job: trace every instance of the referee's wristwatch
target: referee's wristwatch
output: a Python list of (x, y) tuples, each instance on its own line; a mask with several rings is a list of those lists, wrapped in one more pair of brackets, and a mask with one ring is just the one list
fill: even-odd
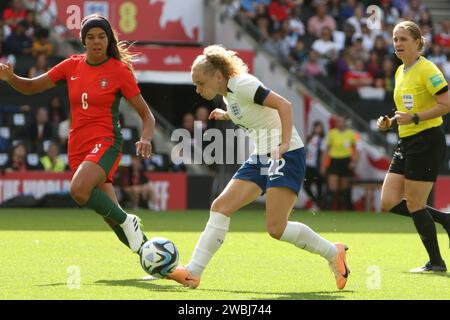
[(420, 118), (419, 117), (417, 113), (414, 113), (412, 117), (412, 122), (413, 120), (414, 124), (418, 125), (419, 123)]

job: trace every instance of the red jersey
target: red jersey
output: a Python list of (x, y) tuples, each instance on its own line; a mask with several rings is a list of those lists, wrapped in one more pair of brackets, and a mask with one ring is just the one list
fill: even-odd
[(73, 55), (52, 68), (48, 73), (49, 78), (55, 83), (62, 81), (67, 81), (71, 113), (71, 125), (68, 146), (69, 156), (90, 151), (97, 142), (101, 140), (108, 141), (121, 150), (122, 138), (120, 131), (119, 116), (119, 106), (120, 98), (124, 97), (129, 100), (139, 94), (140, 90), (132, 73), (126, 64), (114, 58), (109, 58), (106, 62), (96, 65), (92, 65), (87, 62), (85, 55)]

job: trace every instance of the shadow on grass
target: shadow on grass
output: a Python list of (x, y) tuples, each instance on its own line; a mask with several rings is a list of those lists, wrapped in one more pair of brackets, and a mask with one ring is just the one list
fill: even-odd
[[(254, 297), (254, 299), (263, 300), (337, 300), (346, 298), (345, 294), (355, 292), (350, 290), (313, 292), (273, 292), (255, 291), (233, 290), (199, 288), (194, 291), (199, 291), (215, 293), (242, 294), (255, 295), (269, 295), (270, 297), (266, 298)], [(120, 280), (99, 280), (92, 284), (83, 284), (83, 286), (95, 286), (99, 285), (104, 286), (110, 286), (129, 287), (158, 292), (186, 292), (193, 289), (186, 288), (176, 284), (170, 285), (165, 285), (152, 281), (148, 281), (140, 279), (124, 279)], [(49, 287), (66, 286), (66, 283), (51, 283), (53, 284), (36, 285), (39, 287)]]
[(437, 277), (449, 278), (450, 280), (450, 272), (431, 272), (415, 273), (407, 272), (403, 272), (401, 273), (406, 274), (414, 276)]
[[(194, 291), (199, 291), (215, 293), (221, 293), (219, 292), (235, 294), (273, 295), (273, 297), (261, 300), (330, 300), (343, 299), (346, 297), (339, 293), (351, 293), (354, 291), (343, 290), (345, 291), (327, 292), (281, 292), (277, 293), (252, 291), (234, 290), (199, 288)], [(178, 285), (164, 285), (150, 281), (135, 279), (128, 279), (124, 280), (100, 280), (95, 282), (95, 284), (110, 286), (126, 286), (143, 289), (162, 292), (180, 292), (192, 290)], [(254, 297), (260, 299), (262, 298)]]
[[(81, 286), (96, 286), (100, 285), (105, 286), (109, 286), (130, 287), (142, 289), (154, 291), (167, 292), (182, 292), (190, 289), (175, 285), (156, 285), (148, 281), (137, 279), (123, 279), (121, 280), (99, 280), (94, 282), (94, 284), (81, 284)], [(37, 285), (39, 287), (52, 287), (67, 286), (67, 283), (53, 283), (49, 284)]]
[(352, 293), (354, 292), (349, 290), (337, 291), (309, 292), (279, 292), (275, 293), (267, 292), (243, 291), (235, 290), (207, 289), (195, 289), (201, 291), (221, 292), (241, 294), (254, 294), (269, 295), (273, 295), (274, 297), (264, 299), (258, 298), (256, 299), (261, 300), (332, 300), (345, 299), (346, 297), (340, 293)]

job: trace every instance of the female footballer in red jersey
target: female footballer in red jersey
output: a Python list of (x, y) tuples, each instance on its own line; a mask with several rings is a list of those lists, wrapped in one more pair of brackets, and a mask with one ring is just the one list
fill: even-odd
[(132, 71), (131, 60), (132, 56), (123, 43), (119, 41), (108, 20), (101, 16), (94, 14), (84, 18), (81, 24), (81, 40), (86, 49), (86, 54), (71, 56), (41, 76), (30, 79), (20, 77), (14, 74), (11, 64), (0, 64), (0, 78), (8, 83), (16, 90), (26, 95), (35, 94), (54, 87), (61, 81), (67, 82), (71, 111), (71, 125), (68, 146), (69, 166), (74, 174), (70, 186), (70, 193), (74, 200), (81, 206), (90, 208), (100, 214), (113, 229), (121, 241), (130, 247), (133, 252), (138, 252), (146, 237), (141, 230), (138, 217), (128, 214), (119, 206), (112, 184), (112, 177), (120, 161), (122, 141), (120, 130), (118, 105), (121, 97), (126, 98), (143, 120), (143, 128), (140, 141), (136, 142), (136, 152), (145, 157), (151, 157), (151, 141), (155, 120), (147, 104), (141, 95)]

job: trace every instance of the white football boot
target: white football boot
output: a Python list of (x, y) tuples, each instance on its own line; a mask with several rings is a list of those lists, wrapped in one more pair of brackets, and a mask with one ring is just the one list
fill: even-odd
[(140, 227), (141, 218), (131, 214), (127, 214), (127, 218), (126, 218), (125, 222), (120, 225), (122, 228), (127, 238), (130, 247), (133, 252), (138, 252), (142, 245), (143, 239), (143, 233)]

